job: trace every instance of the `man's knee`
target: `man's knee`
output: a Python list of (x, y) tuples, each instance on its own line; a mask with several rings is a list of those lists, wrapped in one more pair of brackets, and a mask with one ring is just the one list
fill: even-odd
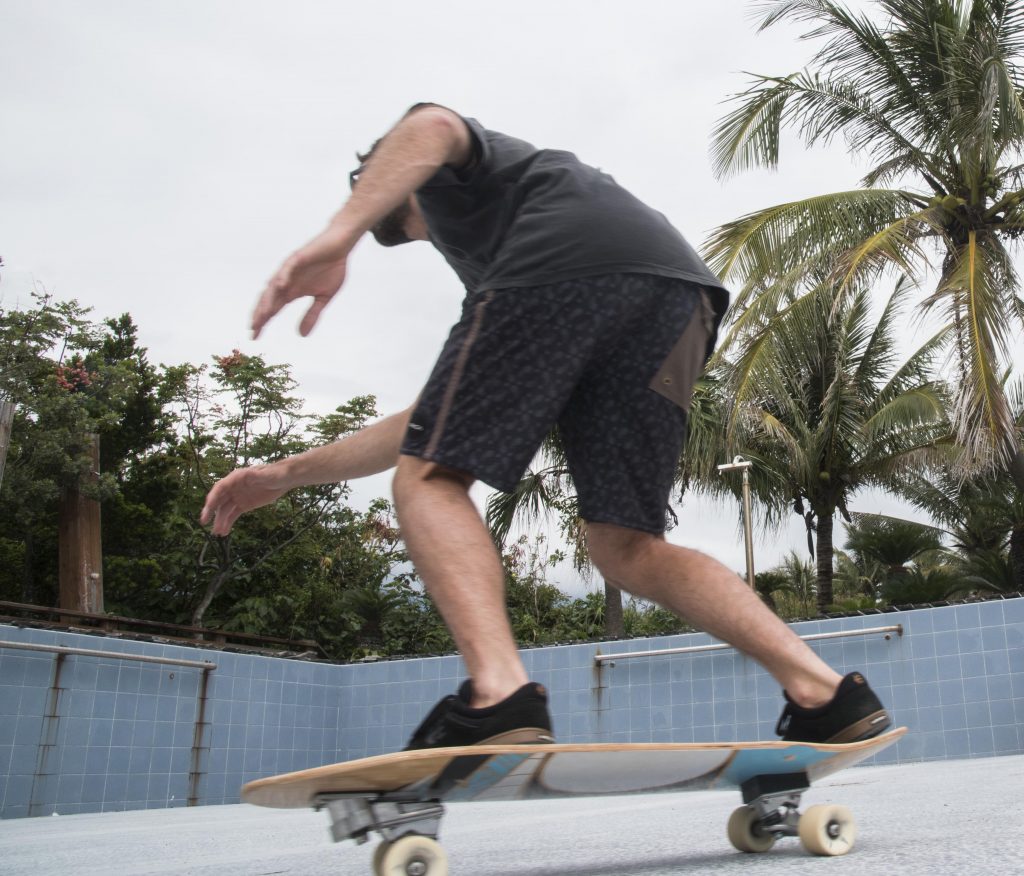
[(587, 546), (592, 561), (605, 579), (621, 589), (626, 589), (649, 553), (665, 542), (663, 536), (609, 524), (588, 523), (586, 528)]

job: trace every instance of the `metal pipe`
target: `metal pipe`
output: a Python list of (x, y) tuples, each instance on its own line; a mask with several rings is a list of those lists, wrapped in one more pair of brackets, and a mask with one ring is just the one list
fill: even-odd
[(744, 529), (746, 564), (746, 576), (748, 585), (753, 589), (755, 588), (754, 560), (751, 522), (752, 518), (749, 478), (749, 471), (753, 463), (737, 455), (732, 462), (716, 466), (720, 474), (737, 470), (742, 471), (742, 507), (744, 519)]
[(755, 584), (754, 558), (752, 534), (752, 512), (749, 477), (749, 466), (744, 468), (742, 477), (743, 507), (745, 523), (744, 527), (746, 560), (747, 582), (752, 590), (756, 589)]
[(55, 658), (52, 680), (48, 693), (46, 709), (44, 714), (40, 738), (37, 749), (37, 763), (30, 792), (28, 813), (30, 817), (43, 814), (47, 796), (56, 795), (56, 788), (48, 788), (49, 780), (55, 780), (59, 773), (59, 758), (56, 754), (60, 718), (59, 707), (62, 689), (61, 678), (65, 655), (57, 654)]
[[(595, 655), (594, 660), (597, 664), (612, 662), (616, 660), (669, 655), (701, 653), (732, 649), (733, 645), (725, 644), (708, 645), (661, 649), (656, 650)], [(887, 626), (837, 632), (814, 634), (799, 637), (804, 641), (815, 641), (855, 637), (877, 634), (886, 634), (887, 639), (892, 632), (902, 637), (904, 629), (902, 625)]]
[(196, 668), (206, 671), (217, 669), (217, 664), (210, 662), (193, 661), (174, 658), (156, 657), (117, 652), (110, 652), (88, 649), (7, 641), (0, 641), (0, 648), (5, 648), (68, 655), (86, 656), (104, 658), (112, 658), (138, 662), (173, 665)]
[(190, 762), (188, 806), (196, 806), (200, 804), (199, 786), (203, 776), (202, 765), (202, 756), (204, 749), (208, 751), (208, 743), (206, 743), (205, 732), (208, 725), (206, 718), (209, 672), (203, 671), (200, 680)]

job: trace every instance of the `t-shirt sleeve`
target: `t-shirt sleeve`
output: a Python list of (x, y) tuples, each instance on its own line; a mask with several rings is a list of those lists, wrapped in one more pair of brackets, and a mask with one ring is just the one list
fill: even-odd
[[(460, 116), (470, 134), (472, 151), (468, 164), (462, 168), (455, 168), (444, 164), (421, 188), (460, 186), (472, 184), (484, 171), (490, 162), (491, 152), (483, 126), (475, 119)], [(421, 106), (443, 106), (439, 104), (420, 103), (411, 108), (409, 112)]]

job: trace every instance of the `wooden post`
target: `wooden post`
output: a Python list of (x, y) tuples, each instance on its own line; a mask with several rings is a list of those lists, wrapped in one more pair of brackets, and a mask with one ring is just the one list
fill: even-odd
[[(60, 608), (100, 614), (104, 611), (103, 596), (100, 503), (83, 495), (76, 485), (63, 489), (60, 499), (59, 520), (59, 570)], [(89, 435), (92, 466), (88, 479), (95, 482), (99, 473), (99, 435)]]
[(15, 407), (13, 401), (8, 400), (4, 400), (0, 402), (0, 486), (2, 486), (3, 476), (10, 443), (10, 438)]

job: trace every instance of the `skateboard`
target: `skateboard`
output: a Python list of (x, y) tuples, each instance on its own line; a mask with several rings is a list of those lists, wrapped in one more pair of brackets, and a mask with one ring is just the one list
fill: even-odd
[(370, 757), (256, 780), (242, 787), (242, 802), (269, 807), (327, 809), (334, 841), (366, 842), (374, 830), (383, 836), (373, 858), (373, 876), (447, 876), (447, 857), (437, 838), (446, 801), (498, 801), (687, 791), (739, 787), (744, 805), (735, 810), (727, 824), (727, 837), (737, 850), (750, 853), (767, 852), (781, 836), (797, 836), (808, 853), (831, 856), (846, 854), (852, 847), (857, 830), (850, 810), (838, 805), (817, 805), (798, 813), (801, 797), (811, 783), (860, 762), (897, 742), (908, 730), (899, 728), (865, 741), (839, 745), (784, 742), (496, 745), (418, 750)]

